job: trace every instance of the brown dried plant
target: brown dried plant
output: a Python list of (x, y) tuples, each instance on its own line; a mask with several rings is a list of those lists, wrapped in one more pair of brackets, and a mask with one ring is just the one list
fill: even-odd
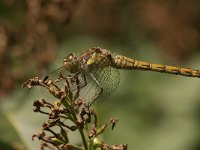
[[(26, 76), (25, 72), (33, 72), (35, 66), (41, 69), (39, 70), (45, 71), (50, 63), (53, 61), (56, 55), (58, 39), (58, 32), (55, 27), (59, 27), (59, 30), (70, 22), (73, 13), (78, 0), (33, 0), (23, 0), (19, 2), (15, 0), (10, 0), (8, 1), (4, 0), (2, 4), (5, 10), (11, 8), (9, 7), (17, 8), (9, 12), (16, 14), (12, 21), (0, 18), (0, 68), (3, 70), (1, 75), (4, 76), (4, 79), (0, 79), (0, 97), (4, 95), (14, 89), (16, 85), (22, 81)], [(17, 23), (13, 22), (16, 18)]]
[[(77, 90), (71, 90), (72, 82), (78, 83), (78, 78), (70, 77), (71, 76), (66, 77), (61, 74), (60, 73), (58, 79), (52, 80), (47, 77), (40, 79), (37, 77), (30, 79), (22, 85), (24, 87), (31, 88), (34, 86), (40, 86), (47, 89), (51, 95), (53, 95), (57, 99), (53, 104), (44, 99), (35, 100), (33, 104), (34, 108), (33, 111), (39, 113), (43, 114), (48, 116), (48, 121), (43, 123), (41, 131), (37, 134), (33, 134), (33, 141), (36, 136), (41, 142), (41, 150), (43, 150), (46, 148), (53, 150), (99, 150), (97, 149), (106, 150), (126, 150), (128, 146), (123, 144), (117, 145), (113, 145), (111, 146), (105, 143), (101, 140), (100, 135), (104, 133), (106, 128), (110, 125), (113, 130), (118, 120), (116, 118), (112, 118), (106, 123), (98, 127), (98, 118), (96, 113), (94, 109), (87, 105), (86, 101), (82, 98), (78, 98), (79, 93), (80, 89), (77, 83)], [(75, 145), (70, 143), (70, 138), (68, 134), (70, 132), (74, 132), (79, 131), (82, 142)], [(55, 84), (59, 82), (63, 82), (63, 87), (60, 87)], [(59, 128), (59, 131), (55, 130), (55, 127)]]

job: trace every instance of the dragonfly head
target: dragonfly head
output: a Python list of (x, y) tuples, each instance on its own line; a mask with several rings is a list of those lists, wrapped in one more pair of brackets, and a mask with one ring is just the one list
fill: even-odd
[(64, 58), (63, 63), (65, 69), (72, 73), (76, 73), (79, 69), (80, 65), (78, 60), (76, 56), (74, 55), (76, 54), (69, 54), (68, 56)]

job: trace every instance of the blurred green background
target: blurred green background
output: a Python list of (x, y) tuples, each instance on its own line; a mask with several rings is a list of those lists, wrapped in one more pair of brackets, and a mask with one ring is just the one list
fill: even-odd
[[(15, 149), (15, 150), (24, 149), (32, 150), (39, 149), (39, 144), (38, 140), (32, 142), (31, 138), (32, 134), (36, 133), (41, 129), (41, 125), (46, 118), (32, 111), (32, 102), (42, 97), (41, 93), (39, 88), (34, 88), (30, 91), (26, 89), (21, 88), (22, 83), (31, 77), (38, 76), (42, 77), (48, 72), (57, 68), (62, 64), (62, 58), (69, 53), (81, 53), (90, 48), (98, 46), (126, 56), (154, 63), (161, 63), (185, 67), (200, 68), (200, 1), (196, 0), (170, 0), (166, 1), (156, 0), (84, 0), (23, 0), (19, 1), (15, 0), (0, 0), (0, 66), (1, 70), (0, 85), (0, 149), (8, 150)], [(114, 131), (107, 130), (103, 138), (106, 143), (111, 144), (128, 144), (128, 149), (147, 150), (200, 150), (200, 95), (199, 91), (200, 87), (200, 80), (197, 78), (189, 78), (152, 72), (138, 71), (125, 71), (121, 71), (121, 82), (116, 92), (96, 106), (102, 123), (109, 119), (111, 116), (117, 117), (119, 121)], [(78, 138), (72, 136), (72, 142), (77, 142)]]

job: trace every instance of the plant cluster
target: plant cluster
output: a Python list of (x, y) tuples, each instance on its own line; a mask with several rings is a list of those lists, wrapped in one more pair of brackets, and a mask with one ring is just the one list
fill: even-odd
[[(34, 108), (33, 111), (39, 113), (43, 114), (48, 116), (48, 121), (43, 123), (41, 131), (37, 134), (33, 134), (33, 139), (37, 137), (38, 139), (42, 141), (41, 146), (41, 150), (48, 148), (54, 150), (99, 150), (97, 149), (106, 150), (126, 150), (128, 146), (123, 144), (117, 145), (109, 145), (105, 143), (101, 140), (100, 135), (105, 132), (105, 130), (109, 125), (113, 130), (117, 122), (117, 118), (112, 118), (106, 123), (102, 125), (98, 126), (98, 119), (97, 115), (94, 110), (87, 103), (85, 99), (79, 98), (79, 93), (81, 89), (78, 88), (78, 82), (77, 78), (71, 77), (64, 77), (60, 73), (58, 79), (52, 80), (47, 77), (43, 79), (39, 79), (38, 77), (33, 78), (24, 83), (23, 86), (24, 87), (30, 88), (34, 86), (41, 86), (49, 91), (50, 94), (54, 96), (57, 100), (53, 103), (51, 103), (44, 99), (35, 100), (33, 104)], [(82, 142), (78, 144), (74, 144), (70, 143), (70, 138), (68, 132), (74, 132), (79, 131)], [(75, 83), (77, 84), (77, 90), (72, 90), (71, 85)], [(62, 82), (64, 86), (60, 87), (55, 83)]]

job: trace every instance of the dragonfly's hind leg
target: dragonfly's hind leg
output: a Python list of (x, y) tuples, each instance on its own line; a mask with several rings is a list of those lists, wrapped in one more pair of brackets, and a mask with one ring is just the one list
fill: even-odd
[(90, 106), (94, 103), (95, 103), (98, 98), (102, 93), (103, 92), (103, 88), (100, 88), (100, 92), (98, 92), (95, 98), (90, 102), (89, 103), (88, 105)]
[(81, 83), (78, 84), (78, 87), (81, 88), (85, 87), (87, 85), (87, 81), (86, 78), (85, 73), (81, 73), (83, 80), (83, 84)]

